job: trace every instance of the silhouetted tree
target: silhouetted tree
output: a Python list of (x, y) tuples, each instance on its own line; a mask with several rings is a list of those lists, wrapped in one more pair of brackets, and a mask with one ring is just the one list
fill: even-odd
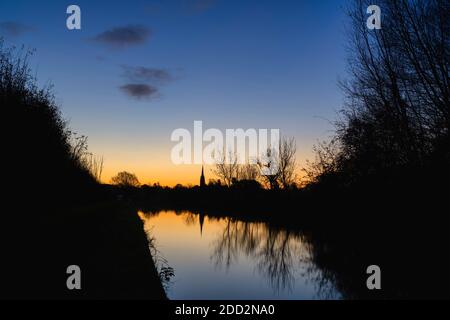
[(350, 13), (351, 18), (349, 51), (351, 52), (348, 64), (351, 78), (341, 83), (346, 96), (342, 119), (337, 122), (337, 134), (335, 138), (338, 142), (339, 151), (330, 162), (330, 150), (323, 149), (315, 169), (317, 174), (327, 174), (338, 169), (341, 177), (349, 182), (359, 180), (364, 177), (402, 167), (420, 167), (433, 159), (442, 167), (447, 165), (450, 159), (449, 113), (450, 103), (449, 62), (450, 17), (449, 2), (444, 0), (419, 1), (387, 0), (377, 1), (382, 11), (382, 28), (378, 30), (369, 30), (366, 25), (366, 9), (372, 2), (364, 0), (355, 0)]
[(281, 137), (277, 151), (269, 147), (257, 162), (261, 174), (260, 179), (269, 189), (276, 189), (281, 188), (286, 189), (294, 185), (295, 185), (297, 177), (296, 172), (297, 167), (296, 160), (296, 146), (294, 138)]
[(313, 151), (315, 155), (314, 161), (306, 160), (306, 167), (301, 170), (306, 174), (303, 179), (306, 185), (313, 183), (317, 183), (321, 182), (328, 177), (332, 176), (339, 172), (339, 160), (338, 158), (340, 154), (339, 140), (335, 138), (328, 141), (324, 141), (320, 142), (313, 147)]
[(278, 157), (279, 176), (278, 174), (279, 183), (282, 188), (286, 189), (290, 187), (296, 183), (297, 176), (296, 173), (297, 166), (296, 161), (296, 146), (294, 137), (290, 138), (283, 137), (280, 142)]
[(231, 151), (230, 150), (227, 157), (225, 153), (222, 153), (216, 161), (214, 172), (228, 187), (232, 185), (233, 180), (238, 180), (240, 171), (239, 170), (238, 158), (236, 154)]
[(111, 182), (116, 185), (122, 187), (139, 187), (140, 183), (138, 179), (135, 174), (124, 171), (120, 172), (115, 176), (111, 179)]
[(254, 180), (254, 181), (258, 180), (260, 172), (258, 166), (255, 164), (245, 163), (247, 164), (239, 165), (238, 169), (239, 173), (238, 176), (240, 180), (247, 180), (249, 181)]
[(272, 190), (279, 189), (279, 173), (280, 173), (278, 165), (278, 153), (277, 155), (278, 150), (273, 150), (272, 148), (268, 148), (257, 162), (261, 172), (261, 179), (266, 187)]

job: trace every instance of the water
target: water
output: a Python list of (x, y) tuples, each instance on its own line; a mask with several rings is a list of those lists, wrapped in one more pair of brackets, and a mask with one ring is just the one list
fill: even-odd
[(167, 295), (171, 299), (341, 299), (341, 294), (316, 266), (312, 260), (313, 250), (312, 245), (308, 243), (307, 238), (299, 232), (294, 232), (279, 228), (274, 229), (263, 223), (239, 221), (233, 218), (218, 218), (187, 212), (162, 211), (155, 213), (147, 213), (139, 212), (139, 216), (143, 219), (145, 231), (157, 249), (156, 260), (157, 267), (169, 266), (174, 269), (174, 275), (166, 286)]

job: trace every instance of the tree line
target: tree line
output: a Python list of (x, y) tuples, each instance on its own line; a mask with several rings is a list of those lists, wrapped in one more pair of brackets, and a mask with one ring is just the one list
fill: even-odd
[(387, 172), (409, 168), (414, 171), (427, 167), (447, 168), (450, 159), (449, 116), (450, 100), (449, 69), (450, 9), (448, 1), (435, 0), (425, 1), (383, 0), (378, 2), (383, 14), (382, 26), (381, 30), (369, 30), (365, 25), (365, 9), (370, 1), (356, 0), (349, 10), (350, 22), (348, 30), (349, 38), (349, 52), (348, 67), (350, 78), (339, 83), (346, 97), (341, 116), (336, 122), (336, 132), (333, 138), (315, 146), (316, 160), (309, 162), (305, 172), (309, 182), (313, 184), (336, 184), (342, 186), (347, 186), (368, 176), (383, 175)]

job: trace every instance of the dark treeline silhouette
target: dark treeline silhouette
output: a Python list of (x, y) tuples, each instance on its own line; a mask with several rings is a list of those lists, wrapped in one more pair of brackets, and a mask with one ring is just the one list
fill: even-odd
[(449, 50), (450, 22), (448, 1), (433, 0), (429, 1), (379, 1), (378, 5), (382, 8), (382, 29), (370, 31), (366, 26), (365, 10), (371, 1), (356, 0), (354, 7), (350, 9), (351, 24), (349, 28), (349, 71), (351, 78), (340, 84), (347, 98), (341, 119), (336, 122), (337, 130), (335, 137), (329, 142), (320, 144), (316, 147), (317, 159), (305, 170), (312, 183), (311, 187), (358, 188), (362, 184), (376, 188), (389, 188), (391, 184), (399, 191), (404, 188), (410, 191), (411, 187), (423, 190), (439, 185), (448, 178), (448, 167), (450, 159), (450, 140), (449, 136), (450, 116)]
[(91, 193), (97, 184), (95, 175), (91, 171), (93, 163), (86, 158), (89, 154), (87, 150), (86, 138), (73, 133), (59, 111), (50, 87), (41, 89), (37, 84), (37, 80), (33, 77), (28, 61), (32, 52), (5, 47), (0, 38), (0, 104), (2, 112), (3, 126), (6, 130), (6, 151), (4, 170), (11, 177), (8, 181), (10, 190), (14, 191), (13, 195), (21, 196), (21, 192), (25, 192), (28, 200), (49, 203), (53, 203), (63, 199), (75, 201), (85, 198)]
[(352, 283), (352, 273), (347, 271), (359, 264), (347, 264), (339, 258), (334, 262), (328, 243), (336, 250), (336, 256), (343, 255), (349, 246), (355, 248), (361, 258), (367, 261), (380, 261), (380, 267), (387, 266), (389, 284), (397, 283), (399, 290), (396, 297), (448, 297), (449, 280), (444, 274), (449, 265), (447, 256), (448, 224), (445, 209), (447, 202), (450, 157), (449, 122), (450, 97), (449, 74), (449, 41), (450, 25), (448, 1), (394, 1), (379, 1), (382, 12), (382, 30), (369, 30), (364, 26), (367, 16), (363, 13), (370, 1), (358, 1), (350, 11), (352, 21), (349, 29), (350, 43), (349, 80), (341, 83), (347, 98), (341, 119), (337, 123), (337, 131), (332, 140), (316, 146), (317, 158), (306, 170), (311, 183), (306, 190), (313, 194), (317, 204), (325, 197), (329, 203), (327, 221), (336, 227), (350, 229), (337, 235), (336, 230), (327, 228), (317, 229), (313, 236), (328, 239), (326, 248), (327, 256), (323, 255), (323, 265), (340, 263), (340, 272), (347, 275), (347, 282)]
[[(0, 298), (12, 299), (23, 298), (32, 299), (63, 298), (144, 298), (163, 299), (165, 295), (152, 260), (142, 225), (135, 212), (125, 205), (111, 205), (98, 203), (110, 199), (99, 184), (104, 159), (92, 155), (87, 148), (87, 137), (72, 132), (60, 112), (50, 87), (40, 89), (28, 64), (32, 52), (6, 47), (0, 38), (0, 107), (2, 112), (3, 146), (3, 168), (4, 175), (2, 192), (4, 196), (0, 237), (2, 257), (0, 265), (2, 279)], [(65, 283), (69, 275), (65, 272), (70, 265), (79, 265), (82, 273), (82, 291), (69, 291)]]

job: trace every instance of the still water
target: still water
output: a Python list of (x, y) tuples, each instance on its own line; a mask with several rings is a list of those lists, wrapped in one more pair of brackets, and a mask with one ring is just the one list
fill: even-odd
[(154, 213), (139, 212), (140, 217), (144, 222), (144, 227), (148, 237), (158, 252), (153, 251), (154, 259), (158, 269), (170, 266), (175, 273), (165, 285), (167, 294), (170, 299), (341, 299), (340, 294), (313, 263), (311, 257), (313, 249), (302, 234), (280, 229), (273, 229), (264, 223), (246, 222), (231, 218), (216, 218), (190, 212), (161, 211)]

